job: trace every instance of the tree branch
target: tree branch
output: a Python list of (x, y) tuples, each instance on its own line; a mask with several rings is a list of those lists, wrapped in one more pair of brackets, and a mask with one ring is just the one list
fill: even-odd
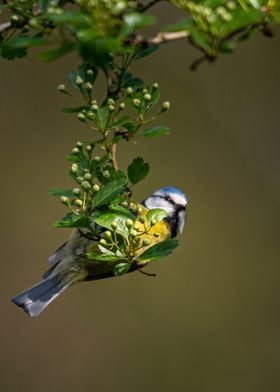
[(148, 39), (147, 42), (149, 44), (154, 45), (171, 42), (174, 41), (186, 38), (190, 35), (189, 34), (187, 31), (181, 31), (177, 32), (163, 32), (159, 33), (154, 37)]
[(117, 144), (115, 143), (113, 143), (111, 148), (112, 158), (111, 157), (112, 164), (115, 170), (118, 170), (118, 165), (116, 156), (117, 148)]

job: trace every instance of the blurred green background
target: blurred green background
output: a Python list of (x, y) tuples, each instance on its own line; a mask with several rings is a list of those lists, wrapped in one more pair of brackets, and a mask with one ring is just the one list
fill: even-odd
[[(225, 56), (213, 65), (202, 65), (197, 73), (190, 73), (188, 65), (198, 54), (183, 41), (165, 46), (149, 59), (139, 62), (133, 70), (150, 83), (157, 81), (160, 85), (163, 98), (171, 101), (172, 109), (159, 120), (173, 129), (171, 136), (152, 141), (141, 141), (136, 145), (123, 145), (120, 152), (121, 166), (125, 167), (138, 154), (151, 163), (152, 171), (147, 180), (136, 189), (135, 196), (139, 201), (159, 187), (166, 185), (178, 186), (186, 192), (189, 200), (189, 219), (180, 246), (172, 256), (149, 267), (148, 271), (158, 273), (158, 278), (149, 278), (137, 273), (118, 278), (77, 285), (56, 301), (38, 319), (31, 319), (10, 302), (10, 297), (38, 281), (47, 266), (46, 259), (68, 236), (68, 230), (52, 228), (52, 222), (62, 216), (66, 210), (56, 199), (48, 196), (48, 190), (56, 186), (66, 187), (71, 183), (66, 174), (68, 164), (64, 159), (76, 141), (89, 139), (90, 133), (70, 115), (63, 114), (59, 108), (71, 105), (71, 101), (56, 91), (56, 86), (65, 80), (65, 75), (79, 63), (74, 56), (47, 65), (31, 58), (15, 62), (1, 62), (1, 184), (1, 237), (2, 249), (0, 301), (1, 313), (0, 387), (3, 392), (89, 391), (104, 392), (182, 391), (195, 392), (275, 392), (280, 390), (280, 317), (279, 212), (280, 178), (279, 142), (280, 30), (273, 40), (259, 35), (242, 45), (233, 56)], [(162, 5), (158, 10), (166, 21), (176, 16)]]

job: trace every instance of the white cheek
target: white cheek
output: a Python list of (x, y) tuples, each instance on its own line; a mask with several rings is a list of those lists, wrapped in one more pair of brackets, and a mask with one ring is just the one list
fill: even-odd
[(180, 211), (178, 215), (178, 230), (181, 235), (183, 231), (186, 218), (186, 212), (184, 211)]
[(159, 208), (163, 209), (170, 215), (174, 212), (174, 208), (172, 204), (171, 204), (167, 201), (159, 197), (151, 197), (153, 198), (148, 198), (145, 202), (145, 204), (148, 209), (152, 209)]

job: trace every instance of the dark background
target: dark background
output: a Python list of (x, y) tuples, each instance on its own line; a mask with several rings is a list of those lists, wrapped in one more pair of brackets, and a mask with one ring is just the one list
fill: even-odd
[(235, 55), (222, 57), (213, 65), (202, 65), (196, 74), (189, 71), (188, 65), (198, 54), (183, 41), (166, 45), (149, 59), (139, 62), (133, 70), (149, 83), (156, 81), (160, 84), (163, 98), (171, 101), (172, 109), (159, 120), (173, 129), (171, 136), (148, 142), (141, 139), (137, 145), (123, 145), (120, 152), (120, 161), (123, 169), (133, 157), (140, 155), (150, 162), (152, 169), (150, 176), (136, 189), (135, 196), (139, 201), (162, 185), (173, 185), (182, 188), (189, 198), (189, 219), (179, 247), (172, 256), (149, 267), (149, 271), (158, 273), (158, 278), (149, 278), (137, 273), (119, 278), (77, 285), (56, 301), (38, 319), (31, 319), (10, 302), (10, 297), (37, 281), (47, 266), (46, 259), (69, 234), (67, 230), (52, 228), (52, 222), (63, 216), (66, 210), (56, 199), (48, 196), (48, 190), (56, 186), (66, 187), (71, 184), (66, 173), (68, 166), (64, 159), (78, 139), (87, 140), (91, 133), (70, 115), (63, 114), (59, 108), (72, 105), (71, 100), (56, 91), (56, 86), (65, 80), (65, 75), (78, 64), (78, 58), (69, 56), (63, 60), (47, 64), (34, 60), (34, 56), (21, 61), (0, 63), (1, 91), (1, 256), (0, 387), (3, 392), (89, 391), (104, 392), (180, 391), (199, 392), (279, 392), (280, 323), (279, 208), (280, 185), (279, 136), (280, 41), (279, 30), (274, 39), (258, 36), (240, 46)]

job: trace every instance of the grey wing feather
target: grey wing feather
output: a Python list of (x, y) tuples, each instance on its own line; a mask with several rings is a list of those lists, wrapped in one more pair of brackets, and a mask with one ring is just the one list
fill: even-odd
[(67, 242), (66, 242), (57, 249), (48, 259), (48, 263), (52, 265), (57, 263), (63, 259), (65, 255), (65, 248), (67, 244)]

